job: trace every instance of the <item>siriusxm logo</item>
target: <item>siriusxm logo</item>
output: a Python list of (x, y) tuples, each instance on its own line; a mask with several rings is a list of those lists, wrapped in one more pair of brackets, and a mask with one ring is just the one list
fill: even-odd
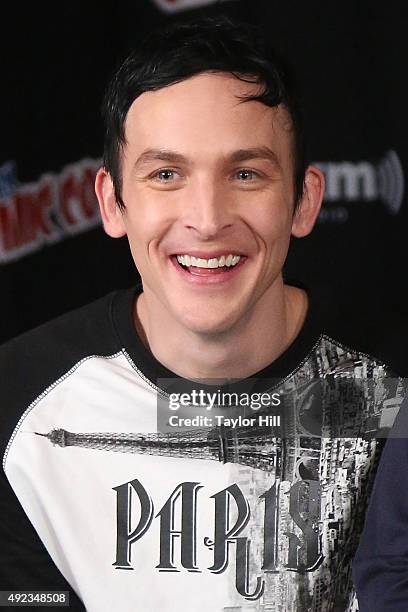
[(353, 163), (345, 161), (339, 162), (316, 162), (317, 166), (324, 172), (326, 181), (325, 203), (338, 203), (382, 201), (389, 213), (395, 215), (400, 211), (404, 194), (404, 176), (402, 166), (397, 153), (390, 149), (377, 164), (363, 161)]

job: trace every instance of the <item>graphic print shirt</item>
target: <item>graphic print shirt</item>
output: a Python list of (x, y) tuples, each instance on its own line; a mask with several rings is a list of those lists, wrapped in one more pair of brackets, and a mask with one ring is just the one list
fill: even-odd
[[(43, 326), (5, 345), (0, 352), (1, 428), (3, 454), (0, 589), (70, 589), (72, 607), (93, 612), (111, 611), (206, 612), (310, 612), (353, 611), (358, 609), (351, 581), (351, 560), (357, 546), (372, 481), (382, 445), (379, 435), (392, 425), (402, 397), (401, 381), (390, 376), (383, 364), (328, 337), (318, 327), (311, 308), (299, 337), (279, 359), (253, 377), (255, 390), (279, 394), (281, 424), (257, 420), (269, 416), (264, 410), (253, 414), (253, 427), (243, 421), (234, 427), (213, 421), (187, 432), (162, 433), (158, 425), (158, 397), (167, 398), (160, 381), (167, 379), (190, 390), (195, 383), (184, 381), (161, 365), (144, 346), (135, 331), (132, 316), (135, 290), (117, 292)], [(240, 383), (232, 383), (227, 389), (234, 391)]]

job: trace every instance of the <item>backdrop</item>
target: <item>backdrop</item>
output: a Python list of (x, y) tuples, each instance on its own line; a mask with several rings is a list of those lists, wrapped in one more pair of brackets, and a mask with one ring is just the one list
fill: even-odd
[(407, 25), (396, 2), (344, 0), (340, 3), (261, 0), (213, 2), (202, 0), (138, 0), (132, 3), (107, 3), (97, 10), (80, 2), (64, 3), (57, 12), (28, 2), (27, 8), (2, 10), (0, 119), (1, 123), (0, 156), (0, 342), (14, 336), (57, 315), (96, 298), (113, 289), (131, 285), (137, 277), (125, 239), (108, 239), (101, 228), (92, 184), (102, 151), (101, 97), (108, 78), (119, 59), (153, 27), (183, 11), (196, 15), (224, 12), (263, 26), (271, 40), (294, 64), (302, 90), (310, 158), (324, 170), (327, 183), (326, 200), (315, 231), (309, 238), (293, 241), (286, 269), (287, 278), (319, 291), (322, 313), (335, 334), (341, 332), (348, 342), (383, 357), (400, 372), (408, 371), (405, 234), (407, 207), (404, 179), (407, 166), (406, 111), (408, 107), (405, 62), (408, 50)]

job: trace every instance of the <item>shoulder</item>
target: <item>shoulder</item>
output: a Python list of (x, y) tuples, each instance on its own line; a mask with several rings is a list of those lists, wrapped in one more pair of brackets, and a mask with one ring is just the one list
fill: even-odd
[[(388, 370), (399, 376), (408, 376), (407, 369), (407, 361), (400, 358), (400, 348), (397, 339), (385, 341), (386, 329), (385, 321), (381, 322), (376, 313), (365, 309), (349, 295), (340, 299), (338, 294), (333, 294), (329, 286), (317, 287), (313, 286), (308, 292), (310, 305), (309, 318), (313, 321), (313, 325), (318, 334), (326, 337), (326, 343), (335, 345), (339, 354), (358, 356), (365, 362), (370, 362), (386, 366)], [(394, 328), (398, 330), (398, 323), (394, 320)]]
[(0, 397), (1, 407), (0, 448), (5, 444), (25, 408), (45, 390), (82, 360), (92, 356), (108, 356), (117, 353), (120, 349), (112, 320), (112, 306), (118, 295), (125, 292), (114, 292), (98, 300), (59, 317), (17, 337), (0, 347)]
[(0, 364), (5, 370), (16, 375), (24, 373), (20, 368), (24, 368), (25, 380), (33, 378), (40, 378), (49, 369), (56, 371), (60, 368), (64, 368), (71, 361), (88, 354), (109, 352), (112, 347), (112, 327), (110, 319), (111, 304), (116, 294), (112, 293), (96, 301), (61, 316), (21, 335), (9, 341), (0, 347)]
[(345, 344), (342, 339), (334, 338), (326, 333), (322, 332), (301, 366), (301, 370), (309, 371), (317, 379), (331, 381), (330, 385), (347, 388), (352, 380), (353, 385), (361, 386), (364, 382), (372, 381), (375, 385), (387, 379), (390, 385), (394, 380), (396, 385), (401, 380), (398, 376), (382, 359), (372, 355), (364, 350)]
[(317, 350), (321, 356), (325, 358), (327, 365), (334, 367), (340, 370), (346, 370), (348, 366), (359, 369), (366, 376), (373, 372), (374, 370), (378, 372), (382, 371), (391, 375), (392, 371), (391, 369), (382, 358), (374, 355), (369, 352), (366, 347), (356, 346), (347, 341), (343, 338), (334, 337), (324, 331), (320, 337)]

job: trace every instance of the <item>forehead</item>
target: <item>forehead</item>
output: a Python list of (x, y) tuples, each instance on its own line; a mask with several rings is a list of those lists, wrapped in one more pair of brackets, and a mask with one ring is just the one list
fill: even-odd
[(147, 147), (160, 148), (171, 148), (190, 155), (209, 154), (226, 154), (235, 149), (264, 146), (273, 147), (277, 154), (284, 157), (290, 153), (292, 138), (292, 124), (288, 112), (282, 105), (272, 108), (256, 101), (241, 101), (245, 97), (259, 93), (259, 85), (242, 81), (227, 73), (203, 73), (153, 92), (145, 92), (134, 101), (130, 108), (126, 119), (125, 130), (127, 145), (125, 149), (140, 151)]

